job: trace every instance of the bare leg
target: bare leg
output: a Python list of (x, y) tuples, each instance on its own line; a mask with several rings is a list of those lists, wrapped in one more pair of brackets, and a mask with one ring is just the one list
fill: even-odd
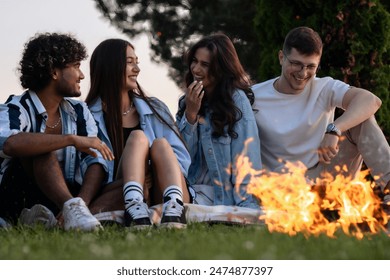
[(125, 211), (125, 226), (128, 226), (140, 229), (145, 228), (149, 228), (152, 226), (149, 215), (147, 203), (143, 202), (149, 200), (149, 190), (147, 184), (145, 184), (146, 172), (148, 170), (149, 152), (149, 142), (143, 131), (139, 130), (134, 131), (132, 131), (126, 142), (126, 145), (123, 151), (119, 168), (123, 173), (118, 175), (119, 178), (122, 174), (123, 179), (123, 195)]
[[(84, 231), (91, 231), (98, 230), (102, 227), (99, 222), (90, 212), (84, 201), (80, 198), (73, 198), (66, 182), (55, 152), (49, 153), (34, 157), (32, 161), (33, 165), (32, 169), (36, 183), (49, 200), (53, 202), (62, 211), (57, 215), (58, 223), (63, 226), (65, 230), (76, 229)], [(88, 196), (93, 194), (88, 194)]]
[(124, 206), (123, 191), (122, 187), (124, 182), (121, 180), (115, 180), (104, 187), (101, 194), (94, 200), (92, 202), (90, 206), (90, 210), (92, 214), (94, 214), (102, 212), (120, 210), (124, 210)]
[(144, 186), (144, 196), (147, 200), (149, 196), (149, 191), (145, 183), (145, 176), (147, 168), (148, 163), (149, 151), (149, 144), (148, 140), (142, 130), (134, 130), (130, 135), (127, 140), (125, 147), (123, 151), (119, 168), (122, 172), (117, 174), (117, 178), (122, 178), (124, 185), (126, 182), (133, 181), (138, 182)]
[(70, 192), (66, 183), (60, 166), (55, 153), (53, 152), (38, 156), (33, 159), (33, 173), (37, 184), (45, 195), (52, 201), (56, 204), (59, 209), (62, 209), (64, 202), (65, 202), (73, 197)]
[(153, 172), (156, 187), (153, 191), (153, 199), (155, 203), (161, 203), (163, 199), (163, 194), (165, 189), (171, 185), (175, 185), (181, 188), (183, 195), (183, 202), (187, 203), (190, 201), (189, 196), (184, 177), (180, 169), (176, 156), (173, 151), (172, 148), (165, 138), (161, 138), (155, 140), (152, 145), (150, 153), (151, 153), (151, 159), (154, 172)]

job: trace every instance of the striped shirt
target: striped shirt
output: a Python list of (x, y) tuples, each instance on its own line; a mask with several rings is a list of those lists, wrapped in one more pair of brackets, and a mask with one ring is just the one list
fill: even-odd
[[(5, 103), (0, 105), (0, 183), (5, 172), (9, 165), (12, 158), (3, 153), (3, 146), (8, 137), (21, 132), (44, 133), (46, 128), (46, 123), (45, 121), (48, 117), (46, 110), (35, 92), (27, 90), (20, 96), (11, 95)], [(62, 120), (62, 133), (93, 137), (97, 137), (97, 127), (93, 117), (85, 103), (78, 100), (68, 98), (64, 98), (60, 105), (60, 112)], [(95, 158), (87, 154), (78, 152), (73, 146), (69, 146), (63, 149), (63, 171), (65, 180), (70, 183), (76, 182), (82, 184), (83, 176), (89, 165), (96, 163), (100, 163), (107, 172), (107, 164), (99, 152), (96, 151), (99, 157)]]

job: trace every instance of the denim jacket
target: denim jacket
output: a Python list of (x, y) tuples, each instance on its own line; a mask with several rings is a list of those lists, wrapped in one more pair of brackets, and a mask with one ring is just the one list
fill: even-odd
[[(190, 184), (194, 184), (202, 171), (202, 152), (206, 161), (214, 188), (214, 205), (234, 205), (252, 208), (258, 208), (259, 206), (256, 200), (252, 195), (247, 193), (246, 189), (250, 179), (249, 175), (244, 178), (238, 187), (237, 182), (238, 167), (236, 163), (236, 157), (243, 153), (244, 145), (245, 141), (251, 138), (252, 140), (248, 145), (246, 154), (252, 163), (252, 168), (259, 170), (262, 168), (260, 152), (260, 141), (254, 115), (249, 101), (243, 91), (239, 90), (233, 94), (233, 98), (235, 105), (239, 108), (242, 113), (242, 118), (234, 125), (234, 131), (238, 134), (238, 138), (232, 138), (228, 135), (216, 138), (212, 137), (212, 127), (210, 121), (210, 111), (206, 111), (205, 118), (200, 118), (198, 122), (192, 125), (186, 119), (185, 114), (181, 117), (177, 115), (176, 121), (189, 149), (192, 161), (190, 166), (188, 178)], [(184, 107), (184, 98), (179, 104), (179, 108)]]
[[(46, 127), (44, 119), (48, 117), (46, 110), (35, 92), (28, 90), (19, 96), (10, 96), (5, 104), (0, 104), (0, 162), (1, 166), (0, 177), (0, 181), (12, 158), (3, 153), (3, 145), (9, 136), (22, 132), (27, 132), (44, 133)], [(98, 130), (94, 120), (85, 103), (74, 99), (64, 98), (60, 105), (60, 110), (62, 121), (62, 130), (63, 134), (72, 134), (82, 136), (96, 137)], [(70, 183), (76, 182), (82, 185), (83, 176), (90, 165), (96, 163), (100, 163), (107, 172), (108, 170), (106, 162), (97, 150), (98, 157), (95, 158), (89, 155), (78, 152), (74, 146), (68, 146), (63, 149), (64, 169), (63, 171), (65, 180)]]
[[(190, 155), (184, 144), (181, 140), (172, 130), (158, 118), (143, 99), (139, 98), (134, 98), (133, 101), (139, 115), (141, 128), (148, 139), (150, 147), (156, 138), (165, 138), (170, 144), (178, 160), (180, 168), (184, 176), (187, 176), (190, 163)], [(99, 129), (98, 137), (106, 143), (112, 151), (112, 145), (109, 138), (104, 119), (101, 100), (100, 98), (90, 106), (90, 110), (95, 119)], [(163, 102), (156, 98), (150, 98), (150, 102), (159, 114), (175, 129), (177, 128), (167, 106)], [(108, 162), (109, 170), (109, 180), (111, 181), (115, 178), (114, 169), (114, 161)]]

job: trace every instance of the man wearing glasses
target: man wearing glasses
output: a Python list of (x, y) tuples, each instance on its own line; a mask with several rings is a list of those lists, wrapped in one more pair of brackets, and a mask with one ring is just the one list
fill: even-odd
[[(316, 74), (319, 68), (323, 45), (320, 37), (317, 32), (307, 27), (298, 27), (290, 31), (285, 38), (283, 49), (278, 52), (279, 60), (282, 70), (280, 76), (253, 86), (256, 100), (254, 104), (255, 114), (260, 136), (263, 166), (268, 170), (276, 172), (286, 172), (285, 166), (286, 162), (300, 162), (304, 164), (308, 178), (313, 180), (320, 177), (322, 172), (326, 172), (336, 175), (342, 172), (353, 177), (359, 172), (363, 161), (367, 165), (377, 184), (383, 191), (390, 186), (390, 149), (385, 137), (376, 122), (374, 115), (381, 105), (381, 100), (373, 94), (365, 89), (353, 87), (343, 82), (330, 77), (318, 78)], [(344, 109), (343, 115), (334, 120), (335, 107)], [(335, 166), (344, 166), (348, 169), (336, 170)]]

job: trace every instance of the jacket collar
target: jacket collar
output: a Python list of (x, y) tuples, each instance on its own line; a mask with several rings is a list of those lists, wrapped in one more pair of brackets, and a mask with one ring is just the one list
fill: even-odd
[[(36, 113), (42, 116), (47, 114), (46, 108), (43, 105), (36, 92), (32, 91), (33, 90), (28, 90), (27, 92), (31, 98), (32, 101), (35, 108)], [(60, 109), (61, 107), (62, 111), (67, 113), (76, 120), (77, 118), (76, 114), (73, 107), (70, 105), (68, 100), (64, 98), (61, 102), (60, 105)]]

